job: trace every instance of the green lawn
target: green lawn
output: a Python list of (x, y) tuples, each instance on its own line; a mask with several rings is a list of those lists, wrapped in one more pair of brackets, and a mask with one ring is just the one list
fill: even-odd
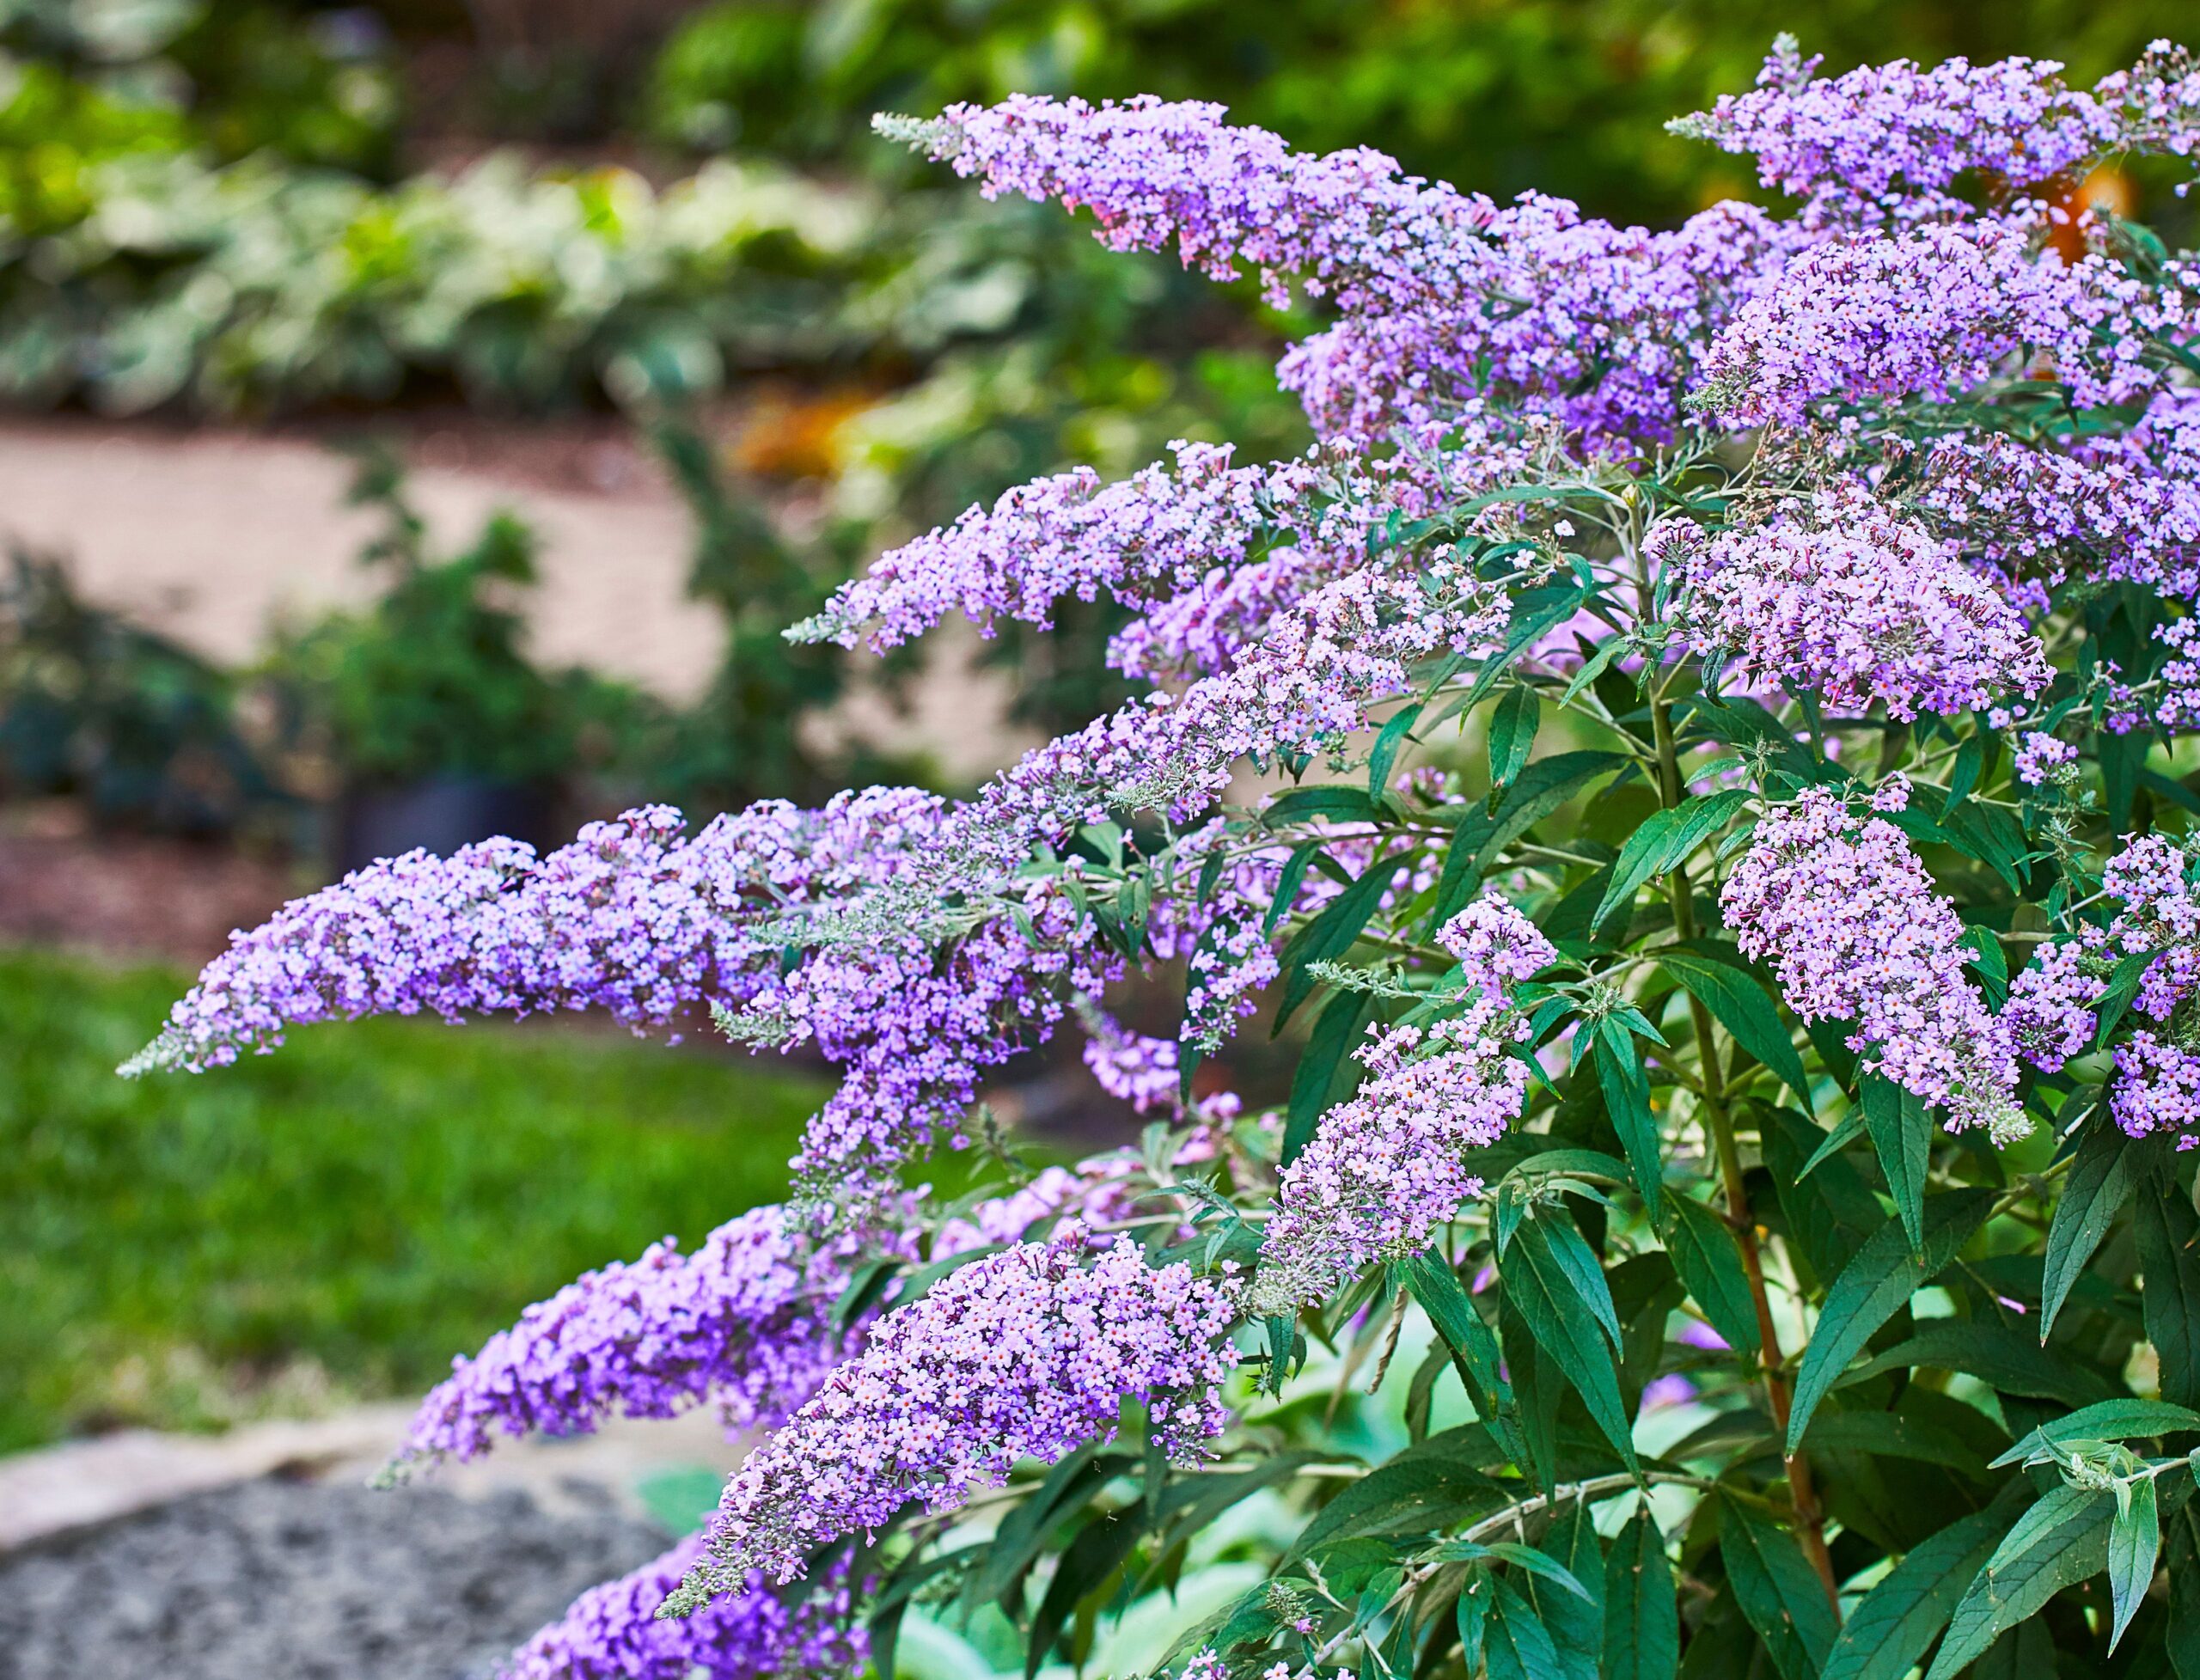
[(670, 1232), (690, 1243), (725, 1217), (781, 1194), (785, 1158), (822, 1090), (772, 1066), (556, 1029), (383, 1021), (302, 1030), (279, 1053), (210, 1074), (121, 1081), (111, 1070), (151, 1035), (186, 977), (159, 968), (118, 972), (43, 953), (0, 950), (0, 1450), (31, 1445), (101, 1422), (208, 1423), (327, 1381), (354, 1394), (407, 1393), (436, 1380), (450, 1359), (576, 1274)]

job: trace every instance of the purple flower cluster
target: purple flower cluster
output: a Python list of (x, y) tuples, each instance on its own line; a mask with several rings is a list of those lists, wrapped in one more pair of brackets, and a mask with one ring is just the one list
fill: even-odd
[(126, 1074), (174, 1065), (195, 1071), (232, 1062), (241, 1049), (271, 1050), (292, 1024), (429, 1011), (455, 1021), (470, 1014), (603, 1009), (637, 1029), (663, 1024), (701, 1000), (742, 1004), (764, 984), (779, 947), (756, 933), (760, 922), (803, 902), (901, 872), (937, 830), (943, 810), (938, 797), (914, 789), (877, 789), (840, 796), (815, 814), (774, 800), (715, 820), (691, 840), (679, 811), (652, 805), (584, 828), (572, 843), (542, 858), (512, 840), (485, 840), (442, 860), (420, 851), (373, 864), (285, 907), (260, 929), (237, 934), (173, 1011), (164, 1033), (124, 1068)]
[(1153, 1109), (1172, 1109), (1177, 1105), (1181, 1084), (1178, 1042), (1132, 1032), (1097, 1007), (1085, 1012), (1087, 1037), (1083, 1060), (1103, 1090), (1142, 1115)]
[(966, 1264), (915, 1303), (883, 1317), (860, 1355), (828, 1377), (822, 1390), (735, 1473), (709, 1531), (708, 1548), (667, 1609), (681, 1614), (742, 1585), (754, 1569), (784, 1581), (801, 1575), (808, 1554), (847, 1534), (877, 1529), (912, 1501), (932, 1513), (953, 1510), (979, 1489), (1001, 1485), (1022, 1457), (1052, 1463), (1090, 1440), (1112, 1437), (1124, 1401), (1143, 1404), (1158, 1445), (1184, 1456), (1225, 1426), (1219, 1389), (1235, 1358), (1224, 1337), (1233, 1318), (1233, 1282), (1197, 1275), (1183, 1262), (1153, 1268), (1128, 1238), (1091, 1259), (1082, 1225), (1068, 1221), (1044, 1244), (1023, 1244)]
[(1486, 896), (1460, 913), (1439, 932), (1439, 940), (1459, 962), (1464, 1009), (1423, 1029), (1405, 1025), (1375, 1030), (1355, 1054), (1372, 1076), (1356, 1095), (1324, 1114), (1304, 1151), (1282, 1173), (1275, 1211), (1265, 1231), (1252, 1304), (1256, 1313), (1287, 1312), (1329, 1292), (1378, 1255), (1417, 1249), (1480, 1191), (1481, 1179), (1470, 1171), (1470, 1151), (1491, 1145), (1521, 1113), (1529, 1071), (1515, 1052), (1529, 1024), (1515, 1002), (1518, 987), (1556, 958), (1556, 952), (1533, 924), (1503, 900)]
[(2070, 574), (2142, 583), (2172, 598), (2190, 600), (2200, 594), (2200, 408), (2199, 394), (2177, 390), (2160, 394), (2137, 425), (2119, 437), (2090, 439), (2074, 454), (2032, 446), (2002, 434), (1937, 438), (1920, 456), (1910, 500), (1945, 535), (1997, 570), (2037, 590), (2035, 606)]
[(1252, 263), (1280, 301), (1294, 277), (1333, 304), (1344, 319), (1288, 357), (1280, 370), (1325, 437), (1369, 436), (1443, 417), (1483, 394), (1504, 394), (1596, 432), (1661, 441), (1673, 432), (1690, 369), (1690, 351), (1792, 247), (1771, 221), (1747, 205), (1721, 205), (1671, 234), (1586, 219), (1572, 204), (1533, 194), (1511, 208), (1400, 174), (1393, 160), (1366, 150), (1309, 156), (1266, 131), (1225, 125), (1220, 107), (1140, 100), (1100, 106), (1019, 96), (990, 110), (953, 107), (938, 122), (892, 127), (997, 193), (1008, 191), (1092, 210), (1110, 247), (1157, 249), (1174, 241), (1188, 262), (1219, 278)]
[(2025, 373), (2032, 357), (2043, 357), (2078, 406), (2094, 407), (2140, 400), (2166, 387), (2168, 357), (2154, 340), (2190, 331), (2199, 318), (2200, 270), (2172, 262), (2162, 287), (2142, 280), (2105, 255), (2089, 254), (2072, 266), (2037, 252), (2026, 231), (2010, 223), (1976, 222), (1821, 244), (1787, 264), (1775, 282), (1741, 305), (1702, 357), (1701, 400), (1737, 424), (1801, 424), (1820, 401), (1847, 405), (1922, 397), (1942, 402), (1999, 376)]
[(1745, 676), (1817, 693), (1833, 708), (1862, 711), (1876, 699), (1900, 720), (1923, 712), (1948, 715), (1986, 705), (2012, 691), (2034, 694), (2051, 676), (2038, 642), (2008, 602), (1927, 530), (1853, 487), (1820, 492), (1809, 505), (1708, 538), (1699, 527), (1677, 519), (1659, 527), (1651, 538), (1654, 558), (1684, 586), (1682, 618), (1693, 646), (1704, 654), (1735, 650)]
[(2137, 131), (2114, 100), (2105, 102), (2062, 82), (2059, 63), (2015, 58), (1979, 66), (1957, 58), (1928, 70), (1905, 60), (1861, 67), (1833, 79), (1817, 76), (1822, 58), (1803, 58), (1792, 37), (1782, 37), (1768, 58), (1752, 93), (1721, 97), (1709, 112), (1671, 124), (1675, 131), (1757, 159), (1761, 184), (1802, 199), (1805, 221), (1852, 228), (1968, 219), (1975, 211), (1953, 189), (1965, 176), (1989, 176), (2007, 192), (2052, 182), (2130, 143)]
[[(1938, 894), (1898, 828), (1878, 815), (1860, 819), (1830, 791), (1812, 787), (1767, 818), (1721, 892), (1726, 922), (1746, 955), (1771, 961), (1787, 1002), (1803, 1020), (1854, 1020), (1850, 1048), (1874, 1054), (1877, 1072), (1940, 1111), (1950, 1131), (1981, 1125), (1999, 1145), (2031, 1129), (2014, 1097), (2018, 1066), (2009, 1032), (1965, 974), (1964, 928), (1952, 905)], [(1873, 796), (1875, 810), (1901, 809), (1908, 798), (1907, 785), (1897, 779)]]
[(489, 1451), (497, 1433), (569, 1435), (590, 1432), (609, 1415), (667, 1418), (707, 1400), (718, 1405), (730, 1430), (774, 1426), (807, 1400), (841, 1355), (841, 1336), (830, 1323), (830, 1311), (845, 1286), (854, 1245), (846, 1239), (822, 1248), (790, 1231), (781, 1208), (756, 1208), (713, 1231), (693, 1254), (682, 1255), (669, 1238), (652, 1245), (638, 1260), (592, 1271), (525, 1312), (516, 1325), (494, 1335), (474, 1357), (454, 1360), (454, 1373), (424, 1400), (393, 1468), (448, 1458), (468, 1461)]
[(659, 1617), (657, 1610), (704, 1553), (700, 1534), (628, 1575), (592, 1588), (517, 1651), (500, 1671), (498, 1680), (777, 1680), (788, 1675), (853, 1675), (869, 1659), (869, 1640), (845, 1582), (828, 1582), (805, 1597), (784, 1598), (755, 1575), (685, 1618)]

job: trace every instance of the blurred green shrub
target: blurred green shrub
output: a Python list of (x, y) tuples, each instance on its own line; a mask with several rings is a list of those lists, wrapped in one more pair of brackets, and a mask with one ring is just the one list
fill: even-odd
[(363, 457), (349, 501), (379, 511), (384, 526), (359, 557), (388, 579), (382, 595), (364, 612), (334, 614), (278, 643), (267, 673), (306, 736), (320, 744), (347, 782), (394, 785), (459, 776), (513, 785), (553, 782), (577, 766), (577, 749), (589, 728), (616, 730), (626, 712), (646, 704), (627, 688), (580, 671), (546, 674), (528, 657), (518, 604), (536, 580), (535, 534), (510, 512), (493, 514), (468, 548), (443, 559), (430, 554), (425, 522), (408, 500), (394, 457), (372, 451)]
[(99, 826), (201, 835), (229, 834), (257, 822), (277, 820), (285, 803), (258, 748), (240, 725), (235, 681), (190, 651), (82, 598), (61, 561), (16, 548), (0, 579), (0, 797), (65, 797), (79, 800)]

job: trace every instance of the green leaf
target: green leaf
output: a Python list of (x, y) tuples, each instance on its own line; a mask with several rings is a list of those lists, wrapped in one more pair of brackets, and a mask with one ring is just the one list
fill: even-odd
[(1676, 1680), (1679, 1659), (1679, 1624), (1676, 1587), (1663, 1536), (1647, 1504), (1640, 1506), (1613, 1541), (1605, 1562), (1603, 1680)]
[(1390, 813), (1369, 792), (1359, 787), (1340, 785), (1323, 785), (1294, 788), (1280, 793), (1262, 807), (1259, 814), (1261, 822), (1270, 828), (1321, 818), (1337, 822), (1376, 823), (1384, 821)]
[(1949, 1680), (1988, 1649), (2002, 1633), (2038, 1612), (2057, 1591), (2100, 1572), (2106, 1565), (2109, 1523), (2116, 1506), (2112, 1495), (2059, 1485), (2051, 1488), (2018, 1519), (1959, 1602), (1927, 1680)]
[(1379, 800), (1387, 790), (1396, 759), (1409, 733), (1421, 715), (1423, 706), (1419, 701), (1402, 708), (1385, 723), (1370, 752), (1367, 789), (1370, 797)]
[(1394, 1264), (1394, 1273), (1420, 1303), (1451, 1355), (1478, 1416), (1491, 1425), (1516, 1461), (1521, 1455), (1510, 1420), (1513, 1397), (1504, 1373), (1498, 1341), (1451, 1267), (1433, 1251), (1425, 1250)]
[(1671, 1213), (1663, 1235), (1666, 1249), (1687, 1290), (1717, 1333), (1734, 1348), (1754, 1353), (1761, 1346), (1754, 1303), (1739, 1245), (1726, 1222), (1703, 1204), (1678, 1193), (1671, 1197)]
[(1789, 1108), (1759, 1108), (1759, 1130), (1765, 1159), (1785, 1220), (1819, 1280), (1830, 1282), (1886, 1220), (1880, 1205), (1853, 1164), (1835, 1155), (1824, 1160), (1806, 1181), (1801, 1170), (1826, 1135)]
[(1838, 1629), (1835, 1612), (1824, 1585), (1793, 1536), (1736, 1500), (1721, 1497), (1718, 1541), (1721, 1557), (1742, 1614), (1758, 1635), (1784, 1680), (1817, 1680)]
[(1922, 1252), (1913, 1249), (1899, 1221), (1890, 1221), (1867, 1241), (1830, 1288), (1814, 1333), (1799, 1367), (1787, 1441), (1789, 1456), (1798, 1451), (1813, 1411), (1872, 1335), (1909, 1300), (1910, 1295), (1948, 1265), (1984, 1219), (1994, 1199), (1989, 1190), (1971, 1189), (1949, 1192), (1931, 1199), (1926, 1207)]
[(1596, 1275), (1593, 1286), (1581, 1279), (1578, 1255), (1562, 1251), (1555, 1234), (1562, 1229), (1580, 1255), (1589, 1254), (1578, 1232), (1561, 1219), (1545, 1216), (1525, 1221), (1499, 1262), (1506, 1293), (1534, 1338), (1580, 1395), (1592, 1416), (1631, 1469), (1637, 1465), (1629, 1418), (1619, 1391), (1613, 1347), (1617, 1339), (1616, 1315), (1601, 1271), (1588, 1255), (1588, 1268)]
[(2152, 1478), (2140, 1478), (2130, 1484), (2111, 1521), (2107, 1549), (2107, 1567), (2111, 1583), (2114, 1620), (2110, 1645), (2111, 1653), (2123, 1636), (2152, 1583), (2160, 1545), (2160, 1530), (2155, 1483)]
[(2095, 1008), (2097, 1021), (2095, 1048), (2104, 1048), (2136, 994), (2147, 971), (2161, 953), (2154, 949), (2126, 954), (2119, 959), (2111, 974), (2107, 988)]
[(1746, 803), (1750, 796), (1745, 789), (1729, 789), (1707, 795), (1691, 796), (1678, 805), (1654, 812), (1627, 839), (1615, 864), (1612, 879), (1592, 922), (1592, 932), (1623, 907), (1631, 906), (1643, 884), (1678, 867)]
[(1825, 1161), (1846, 1147), (1866, 1131), (1866, 1111), (1862, 1102), (1852, 1103), (1803, 1165), (1800, 1176), (1806, 1178)]
[(1526, 683), (1516, 683), (1503, 695), (1492, 717), (1488, 738), (1489, 779), (1494, 787), (1508, 786), (1530, 760), (1541, 716), (1540, 700), (1534, 688)]
[(2081, 1407), (2102, 1397), (2106, 1381), (2084, 1365), (2044, 1351), (2022, 1331), (1985, 1322), (1942, 1319), (1922, 1323), (1915, 1335), (1875, 1356), (1847, 1378), (1854, 1381), (1916, 1365), (1960, 1371), (1980, 1378), (2003, 1393), (2056, 1400)]
[(1603, 1640), (1603, 1555), (1586, 1501), (1577, 1500), (1554, 1518), (1537, 1550), (1520, 1549), (1542, 1561), (1525, 1588), (1542, 1622), (1550, 1634), (1560, 1659), (1555, 1680), (1598, 1680)]
[(1283, 867), (1262, 925), (1263, 938), (1268, 935), (1294, 904), (1310, 863), (1324, 850), (1325, 840), (1306, 840), (1295, 848)]
[(1062, 1552), (1047, 1591), (1034, 1618), (1025, 1655), (1026, 1680), (1037, 1674), (1079, 1601), (1101, 1589), (1128, 1559), (1142, 1533), (1142, 1525), (1132, 1512), (1126, 1511), (1103, 1515), (1088, 1523)]
[(1663, 1161), (1659, 1128), (1650, 1106), (1649, 1089), (1632, 1034), (1616, 1018), (1608, 1015), (1598, 1023), (1596, 1064), (1606, 1108), (1625, 1151), (1633, 1182), (1642, 1195), (1653, 1224), (1660, 1218)]
[(1821, 1680), (1904, 1680), (1946, 1622), (1968, 1585), (1985, 1565), (2011, 1524), (2010, 1500), (2001, 1500), (1988, 1509), (1963, 1518), (1916, 1546), (1855, 1606), (1827, 1658)]
[(1389, 853), (1372, 859), (1366, 871), (1293, 936), (1282, 954), (1281, 964), (1286, 981), (1274, 1027), (1277, 1032), (1311, 991), (1315, 983), (1308, 966), (1317, 961), (1341, 959), (1355, 944), (1396, 876), (1399, 856)]
[(1880, 1159), (1889, 1188), (1914, 1250), (1922, 1247), (1924, 1188), (1929, 1164), (1931, 1121), (1921, 1098), (1874, 1072), (1861, 1078), (1860, 1098), (1867, 1127)]
[(2200, 1500), (2190, 1500), (2167, 1515), (2166, 1561), (2169, 1588), (2169, 1604), (2166, 1637), (2168, 1658), (2178, 1680), (2200, 1680)]
[(1813, 1104), (1808, 1080), (1788, 1032), (1761, 984), (1738, 964), (1721, 961), (1708, 953), (1716, 949), (1707, 942), (1704, 946), (1660, 950), (1658, 964), (1708, 1009), (1737, 1043), (1795, 1092), (1807, 1108)]
[(1973, 1477), (1982, 1477), (1989, 1467), (1983, 1453), (1952, 1431), (1921, 1417), (1880, 1410), (1836, 1411), (1820, 1408), (1806, 1437), (1805, 1448), (1811, 1452), (1845, 1452), (1865, 1457), (1904, 1459), (1943, 1465)]
[(2200, 1228), (2189, 1201), (2172, 1193), (2140, 1196), (2135, 1221), (2137, 1253), (2143, 1284), (2142, 1300), (2145, 1330), (2158, 1355), (2160, 1390), (2164, 1398), (2185, 1406), (2200, 1406)]
[(1495, 1589), (1492, 1577), (1480, 1572), (1471, 1573), (1464, 1585), (1454, 1612), (1461, 1641), (1463, 1670), (1470, 1675), (1479, 1671), (1483, 1653), (1488, 1617)]
[(2169, 1402), (2125, 1396), (2092, 1403), (2030, 1431), (1993, 1461), (1989, 1468), (2002, 1469), (2074, 1441), (2121, 1441), (2134, 1439), (2151, 1439), (2200, 1429), (2200, 1412)]
[(2129, 1200), (2152, 1158), (2104, 1116), (2097, 1114), (2089, 1121), (2077, 1149), (2051, 1221), (2046, 1249), (2039, 1339), (2044, 1345), (2070, 1290), (2118, 1213)]
[(1499, 1485), (1470, 1467), (1428, 1451), (1429, 1443), (1378, 1468), (1348, 1486), (1311, 1518), (1286, 1556), (1286, 1564), (1339, 1543), (1365, 1536), (1422, 1534), (1470, 1521), (1502, 1507), (1508, 1497)]
[(1509, 1583), (1500, 1578), (1494, 1582), (1494, 1597), (1484, 1638), (1484, 1653), (1488, 1680), (1549, 1680), (1562, 1671), (1556, 1646), (1528, 1600)]
[(1494, 815), (1492, 829), (1477, 851), (1474, 866), (1483, 871), (1503, 847), (1580, 793), (1592, 782), (1606, 774), (1631, 768), (1634, 761), (1622, 754), (1586, 749), (1559, 754), (1531, 762), (1521, 770)]
[(1338, 992), (1323, 1008), (1294, 1073), (1280, 1164), (1288, 1166), (1310, 1142), (1322, 1115), (1350, 1093), (1363, 1070), (1363, 1064), (1348, 1054), (1362, 1041), (1364, 1027), (1375, 1005), (1374, 999), (1363, 993)]

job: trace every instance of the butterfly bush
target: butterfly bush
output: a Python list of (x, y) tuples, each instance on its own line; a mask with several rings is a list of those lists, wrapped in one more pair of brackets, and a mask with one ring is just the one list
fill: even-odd
[[(2142, 1671), (2112, 1647), (2180, 1641), (2200, 1564), (2159, 1531), (2191, 1498), (2200, 1356), (2189, 1319), (2200, 1092), (2200, 265), (2154, 231), (2088, 205), (2096, 170), (2174, 186), (2200, 149), (2200, 70), (2171, 42), (2087, 89), (2048, 58), (1867, 66), (1835, 76), (1782, 38), (1757, 82), (1676, 125), (1745, 160), (1787, 208), (1725, 202), (1669, 229), (1618, 224), (1535, 192), (1500, 205), (1361, 150), (1316, 156), (1202, 102), (1018, 98), (881, 126), (992, 193), (1061, 203), (1115, 251), (1161, 251), (1307, 312), (1277, 366), (1313, 437), (1282, 460), (1192, 439), (1118, 482), (1072, 467), (883, 553), (791, 635), (891, 651), (959, 613), (983, 632), (1104, 600), (1121, 615), (1108, 655), (1134, 697), (956, 795), (886, 787), (702, 818), (644, 806), (542, 854), (508, 840), (377, 863), (235, 935), (127, 1072), (219, 1067), (323, 1022), (597, 1011), (663, 1038), (701, 1026), (832, 1071), (780, 1203), (584, 1275), (455, 1364), (400, 1446), (393, 1480), (524, 1436), (714, 1407), (730, 1427), (726, 1492), (704, 1532), (580, 1602), (512, 1659), (523, 1677), (889, 1671), (904, 1619), (985, 1620), (1036, 1672), (1170, 1628), (1123, 1663), (1198, 1680), (1385, 1674), (1958, 1673), (1995, 1647), (2072, 1672)], [(991, 1098), (1030, 1077), (1089, 1081), (1078, 1108), (1120, 1135), (1082, 1163), (1027, 1158)]]

